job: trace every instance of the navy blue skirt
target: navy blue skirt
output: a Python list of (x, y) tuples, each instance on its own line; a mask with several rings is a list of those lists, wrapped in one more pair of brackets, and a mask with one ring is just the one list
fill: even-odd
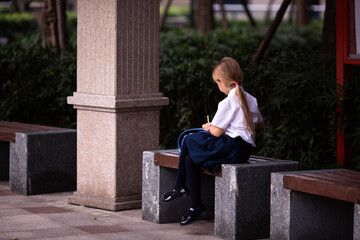
[(233, 138), (226, 135), (223, 135), (219, 137), (215, 137), (208, 132), (200, 132), (190, 135), (185, 138), (184, 145), (185, 147), (181, 154), (185, 154), (189, 153), (191, 158), (198, 167), (202, 169), (206, 168), (210, 173), (215, 173), (218, 168), (223, 164), (232, 163), (243, 163), (247, 162), (250, 156), (252, 149), (252, 145), (244, 141), (241, 137)]

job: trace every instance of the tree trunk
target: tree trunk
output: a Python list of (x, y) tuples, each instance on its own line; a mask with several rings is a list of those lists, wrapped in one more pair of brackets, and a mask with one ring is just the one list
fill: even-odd
[(55, 0), (45, 0), (44, 3), (44, 7), (42, 13), (42, 22), (43, 28), (42, 26), (43, 32), (43, 47), (49, 46), (58, 46), (57, 25), (56, 8), (56, 4)]
[(62, 57), (67, 49), (68, 45), (68, 35), (66, 27), (66, 0), (56, 0), (57, 23), (58, 37), (58, 41), (61, 52)]
[(264, 22), (266, 22), (270, 20), (271, 16), (272, 9), (272, 5), (274, 2), (274, 0), (269, 0), (266, 13), (265, 14), (264, 18)]
[(324, 19), (322, 37), (322, 49), (323, 53), (327, 53), (334, 54), (336, 53), (336, 1), (334, 0), (326, 0), (326, 7), (324, 17)]
[(246, 0), (241, 0), (241, 2), (244, 8), (247, 15), (252, 26), (252, 27), (256, 28), (256, 26), (257, 26), (255, 21), (252, 16), (250, 10), (248, 9), (247, 2)]
[(171, 4), (172, 0), (167, 0), (164, 10), (161, 16), (160, 23), (160, 30), (161, 30), (165, 22), (167, 15), (168, 10)]
[(195, 23), (196, 29), (197, 29), (205, 33), (209, 33), (210, 32), (214, 29), (214, 25), (213, 10), (212, 5), (213, 1), (211, 0), (196, 0), (195, 5)]
[(42, 39), (43, 47), (51, 46), (61, 49), (61, 56), (66, 51), (68, 44), (68, 36), (66, 28), (66, 0), (44, 0), (44, 6), (42, 10)]
[(221, 11), (222, 22), (222, 26), (225, 30), (226, 32), (228, 29), (228, 25), (226, 17), (226, 13), (225, 12), (223, 0), (219, 0), (219, 3)]
[(15, 12), (20, 12), (20, 9), (19, 5), (18, 0), (11, 0), (12, 7)]
[(310, 0), (297, 0), (295, 1), (296, 7), (296, 22), (297, 26), (306, 26), (310, 24)]
[(261, 59), (270, 42), (276, 31), (281, 22), (286, 11), (286, 10), (291, 2), (293, 0), (283, 0), (282, 4), (281, 4), (280, 8), (277, 13), (275, 18), (269, 28), (265, 36), (256, 52), (252, 58), (252, 62), (255, 62)]

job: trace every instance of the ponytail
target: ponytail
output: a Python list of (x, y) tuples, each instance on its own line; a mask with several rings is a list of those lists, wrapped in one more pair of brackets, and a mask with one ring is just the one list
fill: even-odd
[(250, 111), (248, 105), (245, 95), (245, 94), (241, 86), (240, 85), (236, 85), (236, 93), (240, 101), (243, 111), (247, 129), (250, 131), (251, 135), (254, 135), (255, 133), (255, 126), (252, 120), (252, 116)]

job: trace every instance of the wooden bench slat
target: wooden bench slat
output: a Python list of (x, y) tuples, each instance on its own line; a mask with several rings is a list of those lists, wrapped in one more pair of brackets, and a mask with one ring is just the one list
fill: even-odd
[(360, 177), (354, 177), (354, 175), (350, 174), (345, 174), (347, 173), (342, 174), (334, 173), (327, 173), (323, 175), (326, 176), (330, 177), (334, 179), (338, 179), (344, 181), (345, 181), (349, 184), (355, 184), (360, 185)]
[[(166, 167), (176, 169), (178, 169), (179, 155), (178, 151), (174, 150), (173, 151), (169, 151), (165, 152), (155, 153), (154, 160), (154, 164), (158, 166)], [(278, 159), (275, 159), (266, 157), (251, 155), (249, 161), (253, 162), (257, 162), (274, 161)], [(221, 171), (218, 172), (214, 174), (209, 173), (205, 168), (202, 172), (204, 174), (210, 175), (221, 176)]]
[(58, 129), (62, 129), (60, 128), (48, 126), (39, 125), (33, 124), (29, 124), (13, 122), (0, 122), (0, 129), (8, 129), (16, 131), (24, 131), (43, 130), (47, 130)]
[(351, 171), (351, 172), (346, 173), (342, 172), (338, 172), (334, 173), (334, 174), (342, 176), (347, 176), (355, 179), (360, 180), (360, 172)]
[(295, 175), (285, 175), (283, 180), (284, 184), (284, 188), (291, 190), (299, 191), (303, 192), (331, 198), (355, 203), (360, 203), (360, 187), (351, 186), (337, 182), (325, 180), (294, 174)]
[(15, 142), (15, 134), (1, 133), (0, 134), (0, 141), (11, 142)]
[(37, 131), (56, 130), (60, 130), (61, 128), (39, 125), (22, 123), (14, 122), (0, 122), (0, 141), (15, 142), (15, 138), (16, 132), (30, 132)]
[(319, 179), (331, 182), (338, 183), (346, 185), (350, 185), (356, 187), (360, 187), (360, 181), (357, 180), (353, 178), (345, 176), (337, 175), (331, 173), (328, 173), (324, 174), (300, 174), (300, 176), (313, 177), (311, 178)]
[[(163, 152), (161, 153), (155, 153), (154, 158), (154, 164), (158, 166), (166, 167), (176, 169), (178, 169), (179, 160), (179, 156), (178, 152)], [(218, 173), (212, 174), (205, 169), (200, 171), (203, 174), (217, 176), (221, 177), (221, 171), (217, 172)]]
[(155, 153), (154, 160), (155, 161), (154, 164), (158, 166), (168, 167), (171, 168), (178, 169), (178, 164), (179, 158), (178, 156), (176, 157), (172, 155), (168, 155), (165, 153)]

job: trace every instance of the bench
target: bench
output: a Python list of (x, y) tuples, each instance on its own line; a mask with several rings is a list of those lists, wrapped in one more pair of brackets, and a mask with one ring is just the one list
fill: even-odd
[(67, 191), (72, 191), (76, 189), (76, 130), (13, 122), (2, 122), (0, 124), (0, 181), (9, 181), (11, 191), (18, 194), (27, 195)]
[[(214, 219), (214, 232), (216, 236), (224, 238), (239, 239), (256, 239), (269, 237), (270, 233), (270, 173), (280, 171), (290, 171), (297, 170), (298, 163), (294, 161), (282, 160), (267, 158), (256, 156), (251, 156), (249, 163), (235, 164), (223, 164), (221, 168), (216, 174), (211, 174), (206, 171), (203, 171), (201, 182), (202, 190), (201, 195), (202, 201), (207, 209), (206, 214), (199, 219)], [(142, 204), (142, 219), (153, 222), (160, 223), (178, 222), (183, 214), (188, 210), (190, 203), (189, 198), (182, 198), (173, 202), (163, 203), (162, 196), (173, 187), (176, 177), (178, 165), (179, 157), (177, 150), (159, 150), (157, 151), (147, 151), (143, 152)]]
[(271, 173), (271, 239), (360, 239), (360, 172), (342, 169), (334, 169), (332, 170), (319, 170), (292, 172), (276, 173)]

